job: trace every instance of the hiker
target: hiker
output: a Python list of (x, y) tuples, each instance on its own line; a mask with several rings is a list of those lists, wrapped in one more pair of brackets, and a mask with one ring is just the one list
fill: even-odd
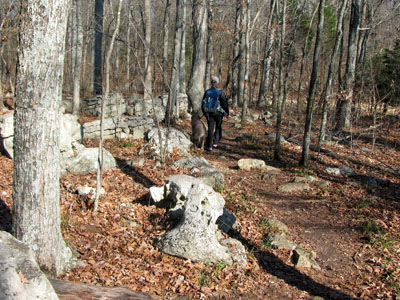
[(226, 95), (222, 90), (218, 89), (219, 82), (219, 78), (215, 76), (211, 76), (211, 83), (212, 87), (206, 91), (203, 97), (202, 107), (202, 111), (206, 118), (208, 126), (208, 134), (206, 140), (205, 146), (205, 150), (210, 151), (214, 148), (218, 147), (219, 142), (222, 136), (222, 122), (224, 116), (229, 116), (229, 109)]

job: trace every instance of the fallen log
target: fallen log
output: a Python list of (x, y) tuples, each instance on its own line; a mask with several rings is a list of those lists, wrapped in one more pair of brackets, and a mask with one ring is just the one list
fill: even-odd
[(162, 298), (157, 297), (153, 297), (144, 293), (132, 291), (126, 288), (120, 287), (103, 287), (73, 282), (69, 282), (56, 279), (49, 279), (60, 300), (128, 300), (158, 300)]

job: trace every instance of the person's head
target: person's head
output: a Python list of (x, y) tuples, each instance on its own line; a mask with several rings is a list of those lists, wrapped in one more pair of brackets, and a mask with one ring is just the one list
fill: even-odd
[(213, 87), (217, 87), (219, 83), (219, 78), (216, 76), (212, 76), (211, 79), (211, 84)]

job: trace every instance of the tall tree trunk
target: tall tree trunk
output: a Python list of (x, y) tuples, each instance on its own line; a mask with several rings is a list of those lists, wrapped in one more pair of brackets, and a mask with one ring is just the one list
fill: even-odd
[(67, 14), (69, 10), (69, 1), (65, 0), (52, 1), (40, 0), (22, 1), (18, 59), (19, 57), (16, 100), (15, 107), (13, 189), (13, 231), (15, 236), (29, 246), (36, 259), (43, 268), (59, 274), (65, 271), (71, 258), (71, 252), (62, 238), (60, 224), (60, 189), (59, 185), (60, 165), (59, 133), (60, 127), (60, 106), (62, 94), (63, 71)]
[(144, 99), (151, 99), (152, 87), (152, 78), (151, 57), (150, 53), (151, 47), (151, 11), (150, 0), (144, 0), (144, 5), (145, 25), (145, 29), (144, 62)]
[(333, 76), (336, 71), (337, 56), (339, 51), (340, 44), (343, 34), (342, 27), (342, 23), (345, 13), (348, 1), (349, 0), (343, 0), (341, 4), (340, 10), (337, 19), (336, 30), (337, 34), (336, 36), (334, 48), (332, 52), (330, 64), (327, 77), (323, 99), (322, 115), (320, 131), (318, 146), (321, 149), (322, 143), (325, 139), (326, 126), (327, 122), (327, 113), (333, 78)]
[(204, 89), (208, 88), (211, 76), (211, 68), (213, 64), (213, 36), (212, 38), (213, 32), (212, 26), (213, 24), (213, 11), (212, 7), (213, 3), (213, 0), (207, 0), (208, 4), (208, 8), (207, 29), (207, 33), (206, 54), (206, 68), (204, 85)]
[(346, 127), (350, 127), (350, 113), (353, 97), (353, 92), (355, 80), (355, 73), (357, 53), (357, 40), (358, 28), (360, 17), (360, 0), (352, 0), (351, 18), (349, 31), (348, 48), (348, 54), (347, 58), (345, 80), (343, 88), (340, 95), (341, 99), (339, 100), (337, 112), (337, 121), (335, 131), (340, 132)]
[(127, 3), (126, 8), (127, 17), (128, 19), (126, 39), (126, 89), (129, 96), (131, 92), (131, 76), (130, 78), (131, 72), (131, 27), (133, 26), (131, 10), (129, 1), (125, 3)]
[(244, 81), (246, 74), (245, 75), (246, 70), (245, 61), (245, 54), (246, 48), (245, 50), (246, 42), (246, 33), (247, 17), (246, 19), (247, 13), (247, 8), (246, 4), (242, 0), (241, 18), (239, 38), (240, 42), (239, 51), (239, 56), (238, 65), (239, 63), (238, 69), (239, 67), (238, 76), (238, 105), (241, 106), (243, 105), (244, 97)]
[(240, 26), (241, 22), (242, 10), (243, 9), (241, 0), (236, 0), (236, 5), (235, 24), (234, 39), (233, 56), (232, 69), (232, 77), (231, 96), (233, 104), (233, 108), (238, 106), (238, 80), (239, 72), (240, 50)]
[(180, 54), (179, 63), (179, 92), (182, 93), (186, 94), (186, 10), (187, 12), (186, 5), (186, 0), (180, 0), (183, 1), (182, 6), (183, 4), (182, 11), (182, 20), (181, 41)]
[(103, 79), (102, 68), (102, 49), (103, 31), (104, 9), (104, 0), (95, 0), (95, 12), (94, 16), (95, 26), (94, 52), (94, 73), (93, 77), (94, 81), (93, 85), (94, 89), (94, 93), (97, 95), (103, 95), (103, 87), (102, 83)]
[(300, 111), (300, 101), (303, 79), (304, 68), (306, 57), (308, 54), (308, 49), (307, 45), (309, 40), (312, 27), (314, 18), (317, 11), (317, 7), (314, 11), (310, 21), (310, 24), (307, 30), (307, 32), (303, 45), (301, 62), (300, 65), (299, 80), (297, 92), (297, 111)]
[(204, 84), (203, 82), (205, 74), (206, 54), (206, 34), (207, 16), (207, 12), (205, 0), (194, 0), (193, 3), (193, 46), (194, 46), (192, 62), (192, 69), (188, 86), (188, 91), (187, 91), (190, 104), (192, 107), (194, 112), (199, 112), (201, 108), (201, 103), (204, 92)]
[(123, 0), (119, 0), (119, 4), (118, 9), (116, 26), (111, 39), (109, 48), (107, 52), (106, 59), (105, 64), (106, 62), (106, 80), (105, 93), (102, 98), (101, 103), (101, 108), (100, 131), (100, 138), (99, 143), (98, 162), (97, 174), (96, 189), (96, 193), (93, 212), (97, 212), (98, 210), (99, 203), (99, 199), (101, 192), (101, 186), (103, 163), (103, 143), (104, 121), (104, 107), (105, 101), (107, 101), (109, 96), (110, 88), (109, 78), (110, 76), (110, 61), (114, 46), (115, 39), (119, 29), (120, 23), (121, 8)]
[(82, 12), (82, 5), (81, 0), (73, 0), (73, 5), (72, 14), (73, 24), (72, 28), (73, 44), (72, 46), (74, 50), (73, 53), (73, 104), (72, 114), (77, 114), (80, 108), (80, 100), (81, 78), (82, 52), (83, 46), (83, 36), (81, 16)]
[(283, 3), (281, 13), (282, 26), (281, 26), (280, 49), (279, 71), (278, 80), (278, 93), (277, 98), (277, 110), (276, 131), (276, 135), (274, 149), (274, 158), (279, 161), (281, 157), (281, 151), (280, 138), (281, 134), (282, 114), (283, 113), (282, 109), (283, 89), (284, 85), (283, 78), (283, 64), (285, 56), (284, 46), (286, 33), (286, 0), (283, 0)]
[(306, 166), (308, 162), (309, 154), (310, 138), (312, 119), (314, 104), (315, 97), (315, 93), (317, 86), (318, 70), (319, 60), (321, 48), (321, 43), (323, 31), (324, 21), (324, 16), (325, 0), (320, 0), (318, 12), (319, 18), (317, 33), (314, 51), (312, 71), (310, 81), (308, 97), (307, 101), (306, 118), (304, 135), (303, 140), (303, 145), (302, 156), (300, 162), (300, 166)]
[(261, 79), (257, 103), (257, 106), (265, 105), (267, 99), (269, 83), (270, 73), (270, 69), (272, 58), (271, 54), (272, 50), (272, 45), (274, 40), (275, 34), (275, 27), (272, 28), (272, 24), (274, 17), (275, 10), (276, 4), (276, 0), (271, 0), (270, 11), (270, 16), (269, 14), (266, 30), (267, 34), (266, 39), (264, 51), (264, 57), (262, 63)]
[(244, 48), (245, 56), (244, 65), (245, 81), (243, 91), (243, 97), (242, 110), (241, 121), (243, 125), (246, 122), (247, 118), (247, 108), (249, 100), (249, 96), (248, 91), (249, 87), (249, 83), (250, 57), (250, 5), (250, 0), (245, 0), (246, 6), (246, 14), (245, 21), (246, 19), (245, 44)]
[(163, 71), (162, 69), (163, 75), (163, 86), (165, 91), (169, 91), (168, 72), (168, 61), (169, 39), (169, 24), (170, 14), (171, 0), (166, 0), (166, 4), (165, 8), (163, 26), (163, 46), (162, 63)]
[(179, 87), (179, 72), (182, 42), (181, 41), (182, 37), (183, 21), (183, 10), (184, 0), (176, 0), (176, 17), (174, 39), (174, 52), (172, 68), (170, 85), (169, 86), (169, 90), (167, 107), (165, 120), (168, 123), (174, 122), (174, 117), (173, 110), (176, 104), (176, 100)]

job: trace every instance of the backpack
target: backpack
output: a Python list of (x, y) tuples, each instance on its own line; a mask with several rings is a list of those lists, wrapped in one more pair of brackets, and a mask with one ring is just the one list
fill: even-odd
[(221, 106), (219, 99), (220, 94), (220, 90), (215, 88), (210, 88), (212, 89), (207, 90), (203, 101), (203, 109), (205, 113), (209, 113), (215, 115), (222, 116), (226, 114), (224, 110)]

